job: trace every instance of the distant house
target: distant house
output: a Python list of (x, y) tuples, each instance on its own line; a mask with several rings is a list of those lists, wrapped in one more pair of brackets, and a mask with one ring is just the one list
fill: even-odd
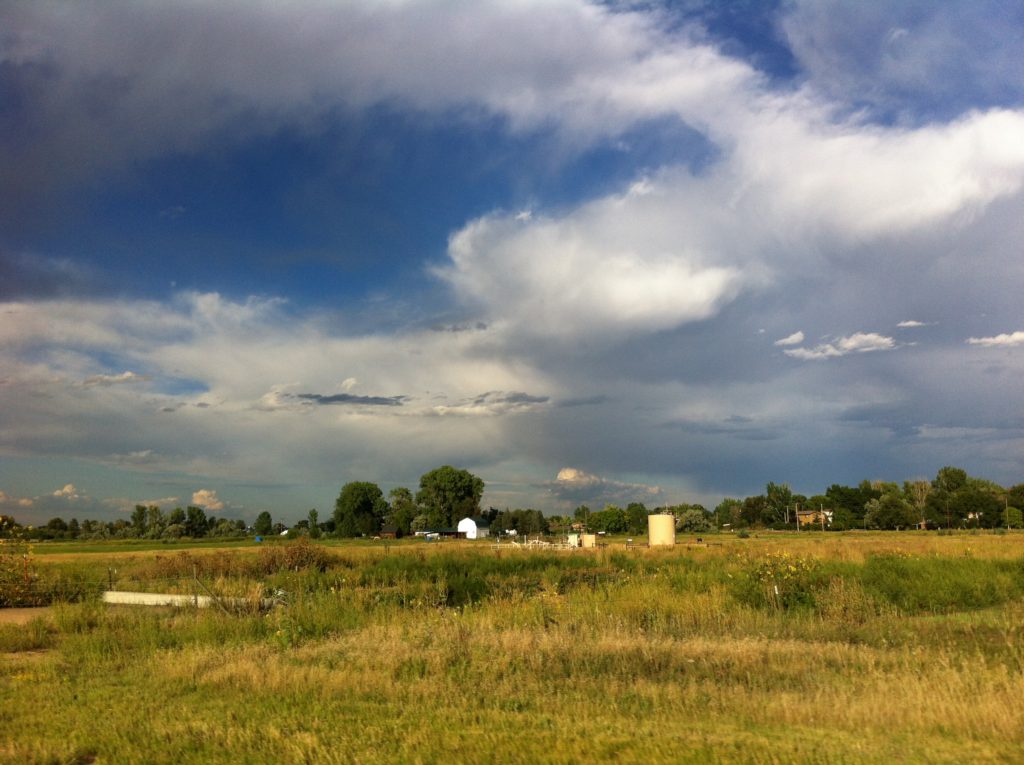
[(401, 537), (401, 532), (397, 525), (393, 524), (388, 524), (383, 527), (378, 535), (383, 539), (395, 539)]
[(459, 521), (457, 528), (460, 536), (464, 536), (467, 539), (477, 539), (489, 536), (489, 522), (485, 519), (481, 517), (466, 517)]

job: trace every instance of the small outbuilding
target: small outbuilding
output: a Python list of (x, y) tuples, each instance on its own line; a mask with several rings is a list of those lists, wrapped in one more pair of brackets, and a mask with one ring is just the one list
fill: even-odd
[(466, 517), (459, 521), (457, 528), (460, 536), (464, 536), (467, 539), (477, 539), (484, 538), (489, 536), (489, 522), (485, 519), (481, 517)]

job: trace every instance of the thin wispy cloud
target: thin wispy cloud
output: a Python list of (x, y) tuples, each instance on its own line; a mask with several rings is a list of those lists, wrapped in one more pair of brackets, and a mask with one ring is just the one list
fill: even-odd
[(803, 331), (797, 331), (792, 334), (778, 340), (774, 342), (774, 345), (782, 347), (794, 345), (798, 345), (804, 342), (805, 337)]

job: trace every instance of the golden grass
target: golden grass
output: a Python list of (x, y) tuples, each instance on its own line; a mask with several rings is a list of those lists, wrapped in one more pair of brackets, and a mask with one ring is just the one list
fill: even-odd
[[(749, 763), (1019, 763), (1024, 744), (1024, 605), (1018, 599), (980, 610), (910, 616), (878, 599), (856, 577), (834, 574), (818, 583), (814, 607), (786, 611), (739, 601), (731, 577), (742, 575), (744, 562), (782, 551), (854, 570), (873, 554), (1001, 561), (1021, 559), (1019, 537), (870, 535), (803, 536), (798, 539), (772, 536), (685, 550), (599, 550), (588, 554), (598, 577), (566, 586), (559, 564), (545, 559), (533, 585), (501, 589), (461, 609), (443, 608), (416, 589), (418, 603), (394, 595), (416, 583), (357, 585), (358, 574), (383, 556), (382, 550), (339, 547), (346, 568), (328, 581), (300, 578), (316, 586), (270, 614), (108, 610), (89, 604), (57, 607), (50, 630), (55, 649), (0, 663), (0, 759), (7, 762), (537, 763), (650, 762)], [(490, 547), (459, 545), (452, 561), (472, 565), (475, 557), (494, 555)], [(388, 555), (438, 556), (439, 546), (394, 546)], [(222, 580), (217, 587), (249, 597), (259, 582)]]

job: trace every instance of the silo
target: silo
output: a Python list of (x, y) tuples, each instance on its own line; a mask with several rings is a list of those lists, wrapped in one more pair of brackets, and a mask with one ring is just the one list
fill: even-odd
[(675, 517), (671, 514), (650, 514), (648, 518), (649, 546), (671, 546), (675, 545)]

